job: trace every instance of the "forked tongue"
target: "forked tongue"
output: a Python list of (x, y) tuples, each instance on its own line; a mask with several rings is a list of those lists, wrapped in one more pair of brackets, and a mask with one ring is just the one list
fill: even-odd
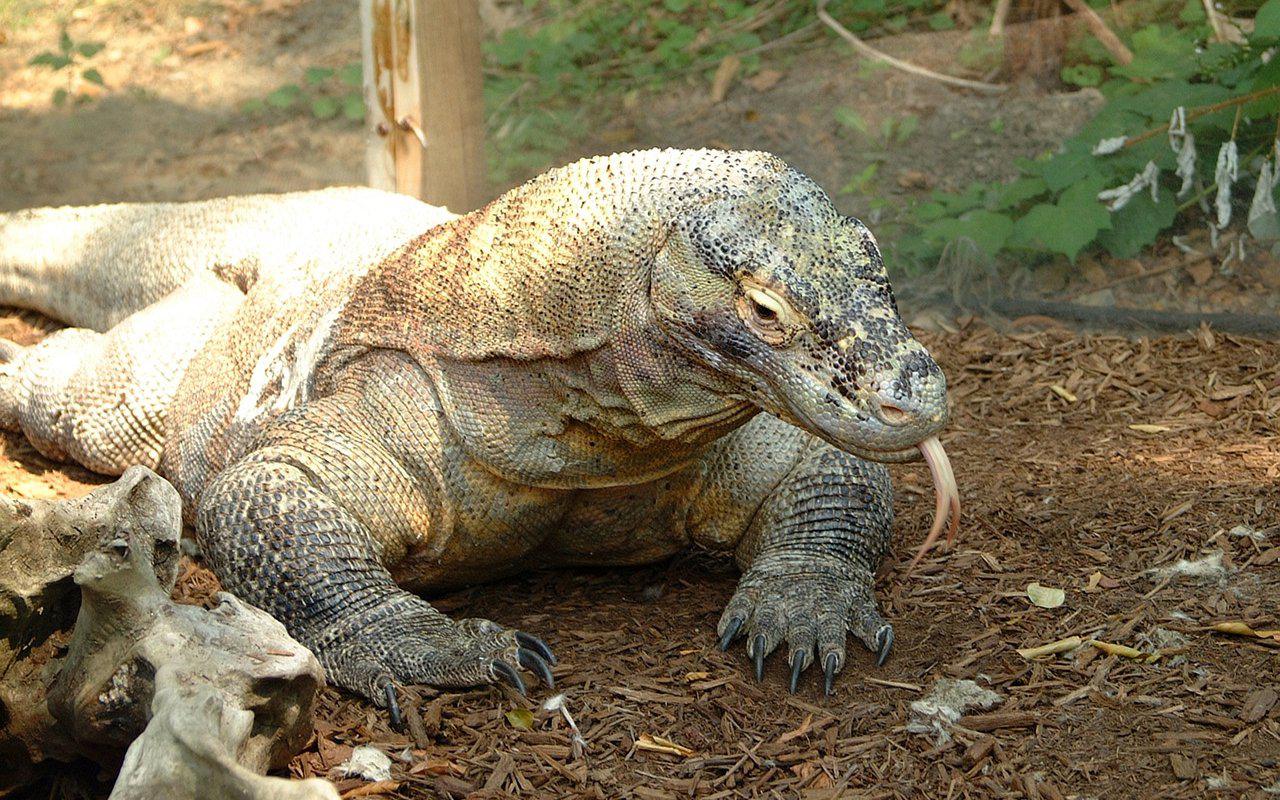
[(919, 448), (930, 470), (936, 497), (935, 518), (930, 532), (908, 567), (907, 574), (911, 572), (920, 560), (936, 543), (949, 518), (950, 522), (947, 540), (951, 545), (958, 530), (960, 513), (960, 501), (954, 475), (947, 455), (939, 439), (934, 436), (920, 442)]

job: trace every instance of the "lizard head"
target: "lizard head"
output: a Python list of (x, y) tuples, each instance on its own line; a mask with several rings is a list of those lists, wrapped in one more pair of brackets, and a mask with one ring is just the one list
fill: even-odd
[(935, 524), (934, 540), (946, 513), (958, 507), (949, 465), (937, 438), (948, 419), (946, 383), (942, 370), (901, 319), (874, 236), (860, 221), (840, 214), (817, 184), (775, 160), (778, 168), (766, 171), (747, 192), (684, 209), (672, 223), (666, 242), (655, 258), (649, 293), (657, 321), (693, 359), (728, 377), (748, 401), (854, 455), (879, 462), (907, 461), (923, 455), (933, 471), (942, 516)]

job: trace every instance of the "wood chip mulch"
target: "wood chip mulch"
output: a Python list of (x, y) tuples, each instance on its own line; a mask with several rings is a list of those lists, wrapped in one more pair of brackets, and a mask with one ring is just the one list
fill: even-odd
[[(1196, 336), (1139, 339), (1052, 331), (1004, 334), (972, 321), (958, 333), (922, 335), (949, 374), (954, 417), (946, 442), (965, 504), (957, 546), (933, 551), (911, 576), (901, 574), (932, 519), (932, 489), (923, 466), (894, 468), (899, 503), (895, 551), (880, 579), (878, 596), (897, 633), (894, 653), (882, 668), (855, 642), (833, 697), (824, 697), (812, 669), (791, 696), (782, 656), (771, 658), (763, 683), (756, 684), (741, 645), (721, 654), (714, 645), (714, 626), (737, 581), (732, 561), (719, 554), (693, 553), (647, 568), (537, 573), (439, 598), (440, 607), (456, 615), (488, 617), (544, 636), (560, 657), (556, 687), (582, 735), (577, 741), (562, 712), (541, 710), (550, 693), (532, 681), (529, 701), (501, 688), (442, 693), (420, 687), (403, 695), (410, 725), (403, 734), (390, 730), (384, 714), (343, 693), (326, 689), (319, 703), (315, 737), (289, 767), (293, 776), (332, 775), (345, 797), (428, 798), (444, 797), (725, 798), (735, 797), (872, 798), (1269, 797), (1280, 791), (1280, 636), (1219, 632), (1214, 625), (1245, 623), (1254, 633), (1280, 630), (1280, 345), (1202, 331)], [(967, 712), (943, 736), (911, 732), (912, 705), (941, 678), (970, 679), (1001, 697), (992, 708)], [(373, 783), (332, 772), (361, 744), (375, 745), (393, 758), (392, 780)], [(1029, 582), (1066, 590), (1061, 607), (1037, 608), (1026, 596)], [(215, 584), (188, 567), (178, 592), (196, 602)], [(1030, 660), (1017, 651), (1079, 636), (1079, 648)]]

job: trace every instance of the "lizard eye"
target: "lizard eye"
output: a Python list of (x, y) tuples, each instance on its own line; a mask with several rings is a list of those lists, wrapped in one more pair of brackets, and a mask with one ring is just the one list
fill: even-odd
[(785, 344), (790, 337), (792, 314), (785, 300), (774, 292), (762, 287), (745, 286), (737, 303), (739, 315), (747, 326), (758, 336), (767, 343), (774, 346)]

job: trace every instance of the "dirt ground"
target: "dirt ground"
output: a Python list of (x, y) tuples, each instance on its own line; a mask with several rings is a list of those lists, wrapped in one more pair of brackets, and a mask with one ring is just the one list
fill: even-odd
[[(586, 743), (576, 747), (563, 718), (537, 709), (548, 693), (537, 687), (528, 702), (496, 687), (458, 694), (420, 690), (408, 734), (390, 731), (382, 714), (338, 691), (325, 691), (315, 739), (290, 767), (295, 775), (327, 774), (359, 744), (374, 743), (398, 759), (390, 785), (338, 779), (351, 797), (698, 797), (1259, 797), (1280, 792), (1280, 640), (1216, 633), (1214, 623), (1244, 621), (1260, 631), (1280, 627), (1280, 345), (1217, 334), (1150, 339), (1086, 335), (1057, 328), (995, 331), (981, 320), (945, 318), (922, 335), (948, 372), (955, 418), (946, 439), (965, 506), (961, 537), (953, 550), (935, 552), (910, 577), (901, 574), (933, 513), (928, 477), (922, 467), (894, 468), (899, 504), (895, 551), (879, 582), (879, 598), (897, 633), (896, 650), (882, 668), (854, 644), (834, 696), (826, 699), (813, 674), (790, 696), (780, 657), (757, 685), (740, 644), (721, 654), (712, 643), (716, 621), (737, 580), (729, 559), (699, 552), (643, 569), (539, 573), (439, 599), (452, 614), (484, 616), (543, 635), (560, 655), (556, 684)], [(340, 66), (358, 56), (353, 4), (330, 0), (205, 3), (197, 14), (176, 3), (55, 2), (31, 24), (0, 33), (0, 208), (127, 200), (174, 200), (360, 182), (360, 130), (296, 116), (245, 117), (239, 104), (298, 78), (306, 66)], [(719, 104), (697, 85), (621, 108), (586, 141), (566, 142), (563, 157), (650, 145), (759, 147), (775, 151), (834, 192), (875, 157), (886, 159), (873, 191), (896, 200), (974, 180), (1007, 178), (1013, 156), (1042, 153), (1087, 117), (1097, 98), (1022, 86), (998, 99), (960, 95), (892, 73), (859, 69), (836, 46), (808, 42), (769, 63), (780, 75), (768, 89), (736, 84)], [(1100, 287), (1179, 257), (1159, 252), (1135, 263), (1084, 265), (1044, 287), (1067, 296), (1110, 290), (1131, 301), (1207, 308), (1275, 308), (1280, 294), (1276, 262), (1261, 256), (1233, 274), (1165, 270), (1159, 277)], [(87, 105), (55, 110), (48, 100), (59, 79), (24, 64), (56, 42), (59, 13), (77, 38), (107, 41), (100, 65), (109, 90)], [(46, 460), (16, 435), (0, 438), (0, 490), (33, 497), (75, 495), (102, 479)], [(1000, 695), (994, 707), (969, 712), (946, 738), (910, 730), (911, 705), (947, 677), (970, 679)], [(921, 126), (906, 143), (874, 152), (839, 127), (824, 108), (854, 106), (875, 131), (885, 117), (916, 114)], [(1138, 649), (1140, 659), (1107, 653), (1087, 641), (1073, 652), (1031, 660), (1016, 651), (1072, 636)], [(884, 47), (944, 67), (955, 39), (903, 36)], [(27, 313), (0, 318), (0, 335), (31, 341), (51, 325)], [(184, 600), (208, 597), (213, 576), (190, 563), (177, 591)], [(1034, 607), (1025, 594), (1031, 581), (1066, 590), (1061, 608)], [(639, 745), (660, 736), (689, 751), (664, 755)], [(841, 208), (862, 215), (865, 196), (839, 195)], [(1160, 572), (1204, 560), (1197, 575)], [(529, 731), (513, 710), (527, 706), (535, 711)]]

